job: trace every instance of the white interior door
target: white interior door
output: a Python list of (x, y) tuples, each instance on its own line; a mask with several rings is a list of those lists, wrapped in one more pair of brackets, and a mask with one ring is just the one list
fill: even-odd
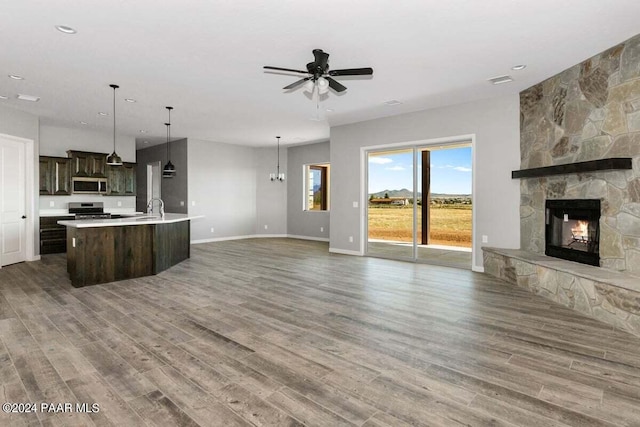
[(25, 169), (25, 144), (7, 139), (0, 136), (0, 266), (26, 261), (26, 228)]

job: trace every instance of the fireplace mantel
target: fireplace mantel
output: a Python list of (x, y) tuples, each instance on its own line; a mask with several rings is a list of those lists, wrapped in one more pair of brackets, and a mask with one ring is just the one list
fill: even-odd
[(512, 172), (512, 179), (529, 178), (533, 178), (565, 174), (570, 174), (609, 170), (628, 170), (632, 169), (632, 158), (609, 158), (597, 160), (558, 165), (518, 170)]

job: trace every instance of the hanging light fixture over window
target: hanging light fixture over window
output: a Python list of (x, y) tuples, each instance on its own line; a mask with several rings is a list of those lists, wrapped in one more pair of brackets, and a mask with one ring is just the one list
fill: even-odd
[(277, 140), (277, 168), (276, 173), (271, 173), (270, 176), (270, 180), (273, 181), (283, 182), (285, 179), (285, 174), (280, 172), (279, 154), (280, 150), (280, 136), (276, 136)]
[(168, 111), (169, 119), (168, 123), (164, 123), (167, 127), (167, 163), (163, 169), (163, 178), (171, 178), (175, 175), (176, 171), (175, 166), (171, 163), (170, 158), (170, 141), (171, 111), (174, 107), (168, 106), (166, 108)]
[(120, 86), (113, 84), (109, 85), (113, 90), (113, 150), (112, 154), (107, 157), (107, 165), (116, 166), (120, 166), (123, 164), (120, 156), (116, 152), (116, 90)]

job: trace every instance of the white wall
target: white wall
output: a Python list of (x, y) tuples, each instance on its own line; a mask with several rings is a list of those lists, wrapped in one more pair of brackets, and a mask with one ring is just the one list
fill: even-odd
[(287, 213), (288, 183), (291, 178), (287, 169), (288, 148), (280, 147), (280, 171), (285, 173), (285, 182), (274, 181), (270, 181), (269, 174), (276, 172), (277, 160), (277, 151), (275, 147), (271, 148), (254, 148), (256, 177), (256, 234), (269, 235), (287, 235)]
[[(47, 156), (67, 157), (67, 150), (72, 150), (105, 153), (110, 154), (113, 150), (113, 134), (111, 133), (94, 131), (86, 129), (69, 128), (63, 127), (40, 125), (40, 155)], [(135, 138), (129, 136), (117, 135), (116, 151), (125, 162), (136, 162)]]
[[(309, 237), (319, 239), (329, 239), (330, 211), (303, 211), (304, 181), (303, 171), (304, 165), (330, 162), (330, 142), (322, 142), (313, 144), (288, 147), (288, 167), (289, 173), (288, 177), (287, 226), (288, 235)], [(334, 178), (330, 171), (330, 180)]]
[[(189, 202), (188, 213), (192, 215), (204, 215), (205, 218), (191, 221), (191, 241), (204, 241), (231, 237), (250, 236), (256, 234), (256, 169), (254, 159), (255, 152), (253, 148), (193, 139), (188, 139), (188, 198)], [(214, 227), (214, 232), (209, 231)]]
[[(477, 271), (482, 269), (481, 235), (487, 235), (490, 241), (484, 245), (507, 248), (519, 248), (519, 181), (511, 179), (511, 171), (519, 168), (520, 161), (519, 146), (519, 101), (518, 94), (476, 102), (422, 111), (331, 128), (331, 195), (330, 244), (331, 250), (358, 253), (364, 252), (364, 237), (362, 233), (364, 222), (362, 202), (365, 198), (360, 187), (363, 174), (360, 155), (362, 147), (396, 143), (405, 143), (464, 135), (475, 135), (475, 158), (474, 183), (476, 202), (474, 209), (476, 227), (473, 232), (474, 259), (473, 266)], [(351, 206), (355, 200), (359, 203), (358, 209)], [(354, 237), (353, 244), (348, 241), (349, 235)]]

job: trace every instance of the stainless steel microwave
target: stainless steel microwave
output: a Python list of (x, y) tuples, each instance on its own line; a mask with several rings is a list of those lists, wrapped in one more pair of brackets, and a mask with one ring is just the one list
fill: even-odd
[(75, 194), (107, 194), (107, 178), (75, 177), (72, 177), (72, 192)]

